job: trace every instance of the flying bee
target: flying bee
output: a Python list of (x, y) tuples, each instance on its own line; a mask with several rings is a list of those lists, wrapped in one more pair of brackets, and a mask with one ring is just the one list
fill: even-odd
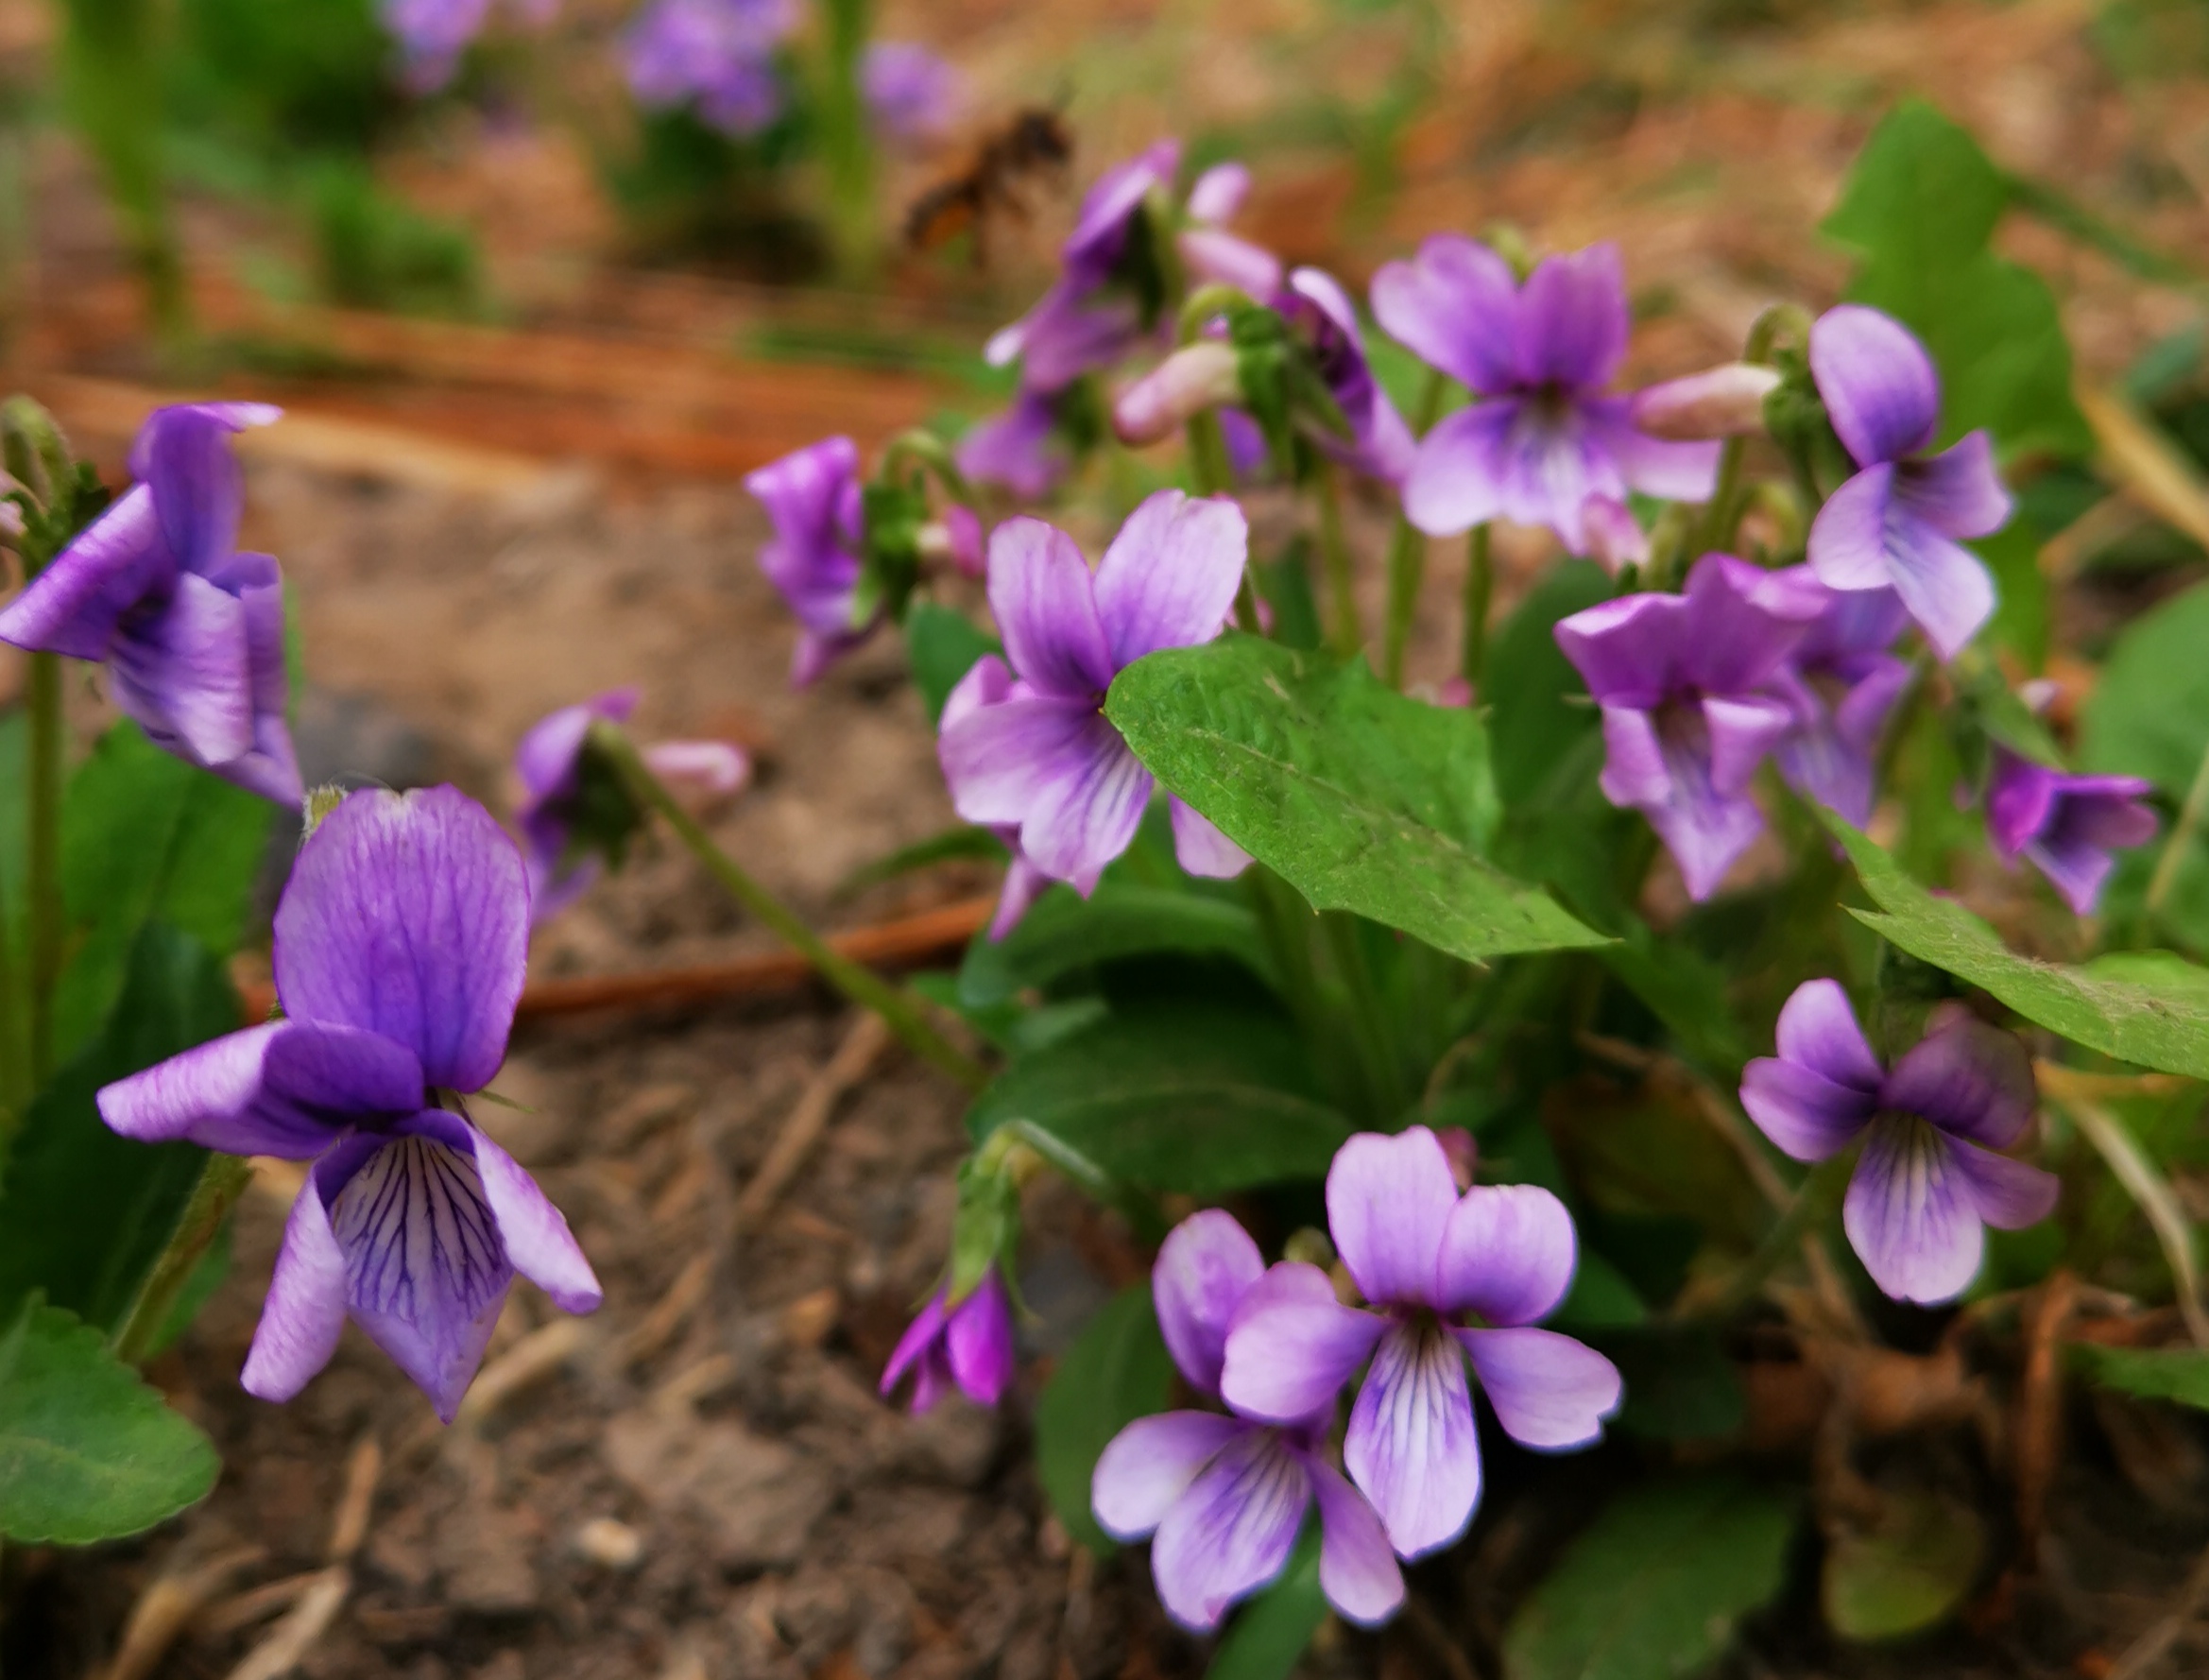
[(975, 267), (986, 264), (988, 224), (994, 215), (1002, 214), (1023, 223), (1029, 216), (1029, 204), (1019, 189), (1029, 177), (1059, 174), (1070, 161), (1074, 146), (1071, 131), (1056, 110), (1030, 106), (982, 141), (966, 170), (933, 186), (912, 202), (905, 218), (904, 238), (909, 249), (935, 249), (964, 231), (970, 233)]

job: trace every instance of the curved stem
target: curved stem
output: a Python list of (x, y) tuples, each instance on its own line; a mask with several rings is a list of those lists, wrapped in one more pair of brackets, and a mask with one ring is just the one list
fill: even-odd
[(974, 499), (972, 489), (957, 467), (954, 456), (941, 437), (924, 428), (915, 427), (899, 434), (884, 447), (878, 476), (888, 479), (908, 463), (933, 474), (946, 493), (958, 503), (971, 505)]
[(26, 866), (30, 1088), (35, 1092), (52, 1076), (54, 1056), (54, 999), (61, 969), (64, 926), (60, 876), (65, 718), (60, 656), (43, 652), (29, 656), (26, 704), (28, 734)]
[[(243, 1157), (213, 1153), (210, 1157), (165, 1247), (149, 1271), (129, 1311), (111, 1338), (112, 1351), (128, 1363), (139, 1363), (151, 1354), (198, 1265), (215, 1241), (227, 1218), (251, 1176), (250, 1161)], [(314, 1193), (311, 1186), (300, 1193)]]
[(1312, 480), (1319, 512), (1321, 548), (1327, 581), (1333, 629), (1331, 638), (1336, 652), (1346, 661), (1363, 645), (1364, 636), (1355, 595), (1352, 561), (1344, 531), (1334, 464), (1322, 458), (1317, 462)]
[(1828, 1218), (1838, 1205), (1855, 1163), (1855, 1151), (1847, 1150), (1818, 1164), (1801, 1183), (1794, 1197), (1754, 1252), (1682, 1316), (1697, 1319), (1723, 1319), (1747, 1304), (1788, 1256), (1815, 1239), (1815, 1226)]
[(853, 1003), (874, 1011), (909, 1049), (970, 1089), (979, 1089), (989, 1079), (985, 1069), (938, 1033), (923, 1016), (921, 1001), (834, 950), (715, 844), (713, 840), (652, 773), (622, 730), (602, 722), (593, 726), (591, 745), (616, 769), (636, 802), (664, 818), (687, 849), (707, 867), (731, 898), (812, 965), (822, 977)]
[(1461, 652), (1461, 674), (1478, 697), (1484, 674), (1488, 620), (1493, 586), (1493, 568), (1489, 523), (1483, 523), (1474, 527), (1468, 540), (1467, 570), (1463, 591), (1463, 639)]
[[(1387, 562), (1388, 596), (1383, 634), (1382, 677), (1392, 687), (1402, 687), (1404, 654), (1424, 575), (1426, 550), (1424, 538), (1399, 507), (1390, 544)], [(1447, 376), (1430, 369), (1413, 424), (1416, 435), (1423, 437), (1437, 420), (1447, 386)]]

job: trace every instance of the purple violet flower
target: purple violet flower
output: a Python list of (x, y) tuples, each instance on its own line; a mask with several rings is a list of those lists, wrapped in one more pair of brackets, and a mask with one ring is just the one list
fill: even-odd
[(1372, 1361), (1352, 1411), (1344, 1446), (1344, 1467), (1379, 1514), (1397, 1554), (1412, 1559), (1447, 1545), (1465, 1530), (1481, 1495), (1481, 1461), (1465, 1363), (1468, 1357), (1501, 1428), (1524, 1446), (1553, 1452), (1593, 1443), (1622, 1396), (1619, 1375), (1608, 1360), (1572, 1338), (1532, 1327), (1564, 1300), (1577, 1264), (1572, 1220), (1555, 1195), (1533, 1185), (1477, 1186), (1460, 1194), (1444, 1144), (1424, 1125), (1395, 1135), (1359, 1134), (1339, 1150), (1326, 1182), (1329, 1226), (1336, 1247), (1369, 1308), (1342, 1307), (1318, 1268), (1286, 1261), (1268, 1275), (1280, 1282), (1236, 1314), (1226, 1341), (1221, 1393), (1241, 1415), (1292, 1424), (1322, 1410), (1370, 1355)]
[(1025, 316), (993, 335), (985, 352), (992, 367), (1020, 361), (1023, 391), (1055, 392), (1088, 371), (1113, 364), (1133, 348), (1145, 329), (1137, 299), (1109, 283), (1129, 245), (1132, 231), (1150, 196), (1170, 186), (1179, 160), (1179, 143), (1163, 139), (1137, 157), (1107, 170), (1085, 196), (1074, 230), (1061, 249), (1061, 276)]
[(1272, 299), (1272, 305), (1303, 335), (1321, 377), (1350, 426), (1348, 439), (1316, 426), (1310, 434), (1317, 447), (1351, 470), (1392, 486), (1401, 486), (1413, 468), (1419, 447), (1398, 410), (1372, 374), (1355, 306), (1340, 283), (1323, 270), (1308, 266), (1292, 271), (1285, 288)]
[(914, 1379), (911, 1410), (916, 1414), (928, 1412), (955, 1386), (978, 1406), (994, 1406), (1010, 1384), (1014, 1372), (1014, 1342), (1008, 1297), (999, 1274), (993, 1268), (976, 1288), (956, 1304), (947, 1305), (948, 1286), (938, 1290), (907, 1329), (891, 1356), (881, 1381), (880, 1392), (886, 1397), (910, 1372)]
[(1235, 217), (1246, 202), (1252, 183), (1249, 169), (1238, 162), (1220, 163), (1203, 173), (1192, 185), (1184, 208), (1189, 224), (1175, 233), (1176, 249), (1191, 277), (1197, 282), (1223, 283), (1239, 287), (1255, 300), (1266, 300), (1281, 289), (1282, 266), (1278, 259), (1260, 246), (1226, 231), (1225, 224)]
[[(1013, 823), (991, 824), (991, 831), (1010, 852), (1010, 860), (987, 935), (994, 942), (1005, 938), (1053, 882), (1019, 850), (1019, 824)], [(990, 653), (980, 658), (948, 694), (939, 721), (939, 736), (974, 712), (1009, 698), (1016, 684), (1002, 658)]]
[(1807, 558), (1820, 579), (1836, 590), (1865, 591), (1892, 586), (1943, 659), (1951, 659), (1989, 619), (1996, 603), (1994, 583), (1984, 564), (1956, 540), (1992, 535), (2006, 523), (2013, 504), (1995, 469), (1988, 432), (1977, 429), (1939, 454), (1925, 455), (1936, 434), (1940, 401), (1939, 375), (1922, 345), (1899, 322), (1868, 306), (1841, 305), (1822, 316), (1810, 331), (1811, 372), (1835, 431), (1860, 470), (1828, 498), (1808, 533)]
[(773, 58), (778, 45), (795, 29), (798, 18), (791, 0), (656, 0), (625, 38), (625, 60), (629, 87), (640, 103), (656, 109), (694, 103), (699, 119), (735, 137), (748, 136), (768, 128), (782, 112), (786, 95)]
[(20, 648), (105, 663), (116, 705), (166, 751), (268, 799), (296, 807), (304, 795), (287, 724), (282, 585), (277, 562), (268, 556), (234, 552), (243, 501), (243, 474), (228, 442), (231, 433), (274, 421), (281, 411), (259, 403), (211, 403), (162, 407), (147, 418), (132, 447), (128, 465), (136, 483), (80, 534), (0, 611), (0, 639)]
[(330, 1360), (349, 1313), (451, 1421), (474, 1373), (516, 1273), (539, 1284), (564, 1311), (590, 1312), (600, 1303), (600, 1287), (562, 1216), (520, 1166), (458, 1109), (459, 1095), (483, 1089), (500, 1067), (524, 975), (529, 903), (524, 867), (514, 845), (485, 810), (451, 787), (403, 794), (369, 790), (347, 797), (303, 843), (274, 919), (274, 981), (285, 1019), (215, 1039), (101, 1089), (100, 1116), (119, 1135), (154, 1143), (182, 1139), (223, 1153), (309, 1161), (241, 1381), (248, 1392), (277, 1402), (293, 1397)]
[(880, 623), (880, 613), (863, 623), (855, 622), (857, 592), (863, 570), (864, 528), (858, 449), (850, 437), (838, 436), (812, 444), (747, 475), (744, 485), (764, 506), (776, 534), (760, 551), (760, 566), (797, 618), (802, 628), (792, 659), (791, 680), (794, 687), (810, 686), (832, 661), (859, 644)]
[[(1153, 1535), (1152, 1565), (1161, 1602), (1175, 1621), (1195, 1633), (1211, 1632), (1233, 1603), (1268, 1585), (1285, 1568), (1314, 1500), (1322, 1522), (1320, 1582), (1329, 1603), (1348, 1620), (1370, 1626), (1385, 1621), (1401, 1606), (1405, 1587), (1386, 1534), (1374, 1510), (1324, 1457), (1332, 1395), (1309, 1417), (1290, 1422), (1182, 1410), (1139, 1418), (1121, 1431), (1100, 1456), (1093, 1476), (1092, 1506), (1100, 1525), (1122, 1542)], [(1217, 1401), (1230, 1326), (1245, 1305), (1269, 1298), (1306, 1301), (1314, 1284), (1332, 1302), (1324, 1276), (1310, 1266), (1266, 1269), (1256, 1244), (1230, 1214), (1209, 1209), (1187, 1218), (1167, 1237), (1154, 1269), (1154, 1297), (1160, 1328), (1177, 1368), (1198, 1396)]]
[[(409, 92), (419, 94), (434, 93), (451, 80), (464, 53), (488, 25), (494, 0), (382, 0), (380, 10), (385, 26), (400, 44), (403, 65), (402, 79)], [(522, 24), (539, 27), (550, 22), (557, 9), (557, 0), (509, 0), (509, 9)]]
[[(1021, 517), (1000, 524), (991, 536), (988, 593), (1016, 679), (1002, 696), (947, 723), (939, 738), (939, 757), (958, 813), (968, 822), (1019, 828), (1019, 852), (1050, 879), (1068, 881), (1087, 897), (1104, 869), (1134, 838), (1155, 781), (1102, 711), (1105, 693), (1117, 673), (1148, 652), (1206, 643), (1221, 630), (1234, 601), (1247, 553), (1247, 526), (1240, 506), (1225, 498), (1192, 499), (1176, 489), (1146, 498), (1114, 539), (1093, 576), (1072, 540), (1041, 521)], [(1190, 873), (1231, 877), (1249, 860), (1206, 819), (1175, 799), (1172, 811), (1178, 857)]]
[(1732, 864), (1763, 830), (1763, 816), (1748, 791), (1756, 767), (1794, 725), (1793, 712), (1764, 690), (1784, 659), (1800, 643), (1824, 605), (1825, 592), (1804, 574), (1768, 572), (1728, 555), (1707, 554), (1694, 565), (1684, 594), (1639, 593), (1604, 602), (1558, 622), (1554, 637), (1602, 708), (1606, 760), (1600, 785), (1613, 805), (1642, 810), (1675, 859), (1693, 900), (1709, 898)]
[(1828, 978), (1798, 986), (1779, 1015), (1775, 1057), (1750, 1061), (1739, 1092), (1743, 1106), (1774, 1145), (1800, 1161), (1824, 1161), (1861, 1138), (1864, 1145), (1844, 1198), (1843, 1228), (1876, 1285), (1891, 1297), (1933, 1305), (1953, 1299), (1968, 1286), (1982, 1260), (1984, 1224), (2016, 1230), (2048, 1216), (2058, 1196), (2058, 1179), (2047, 1172), (1995, 1152), (2015, 1144), (2032, 1117), (2036, 1096), (2029, 1056), (2016, 1037), (1978, 1020), (1957, 1004), (1937, 1007), (1925, 1038), (1884, 1071), (1864, 1039), (1842, 987)]
[(1877, 751), (1891, 713), (1911, 680), (1909, 663), (1888, 652), (1909, 621), (1893, 591), (1825, 591), (1825, 608), (1772, 678), (1772, 690), (1793, 712), (1793, 725), (1774, 751), (1779, 770), (1792, 788), (1861, 828), (1869, 821), (1875, 801)]
[(958, 117), (965, 93), (963, 78), (955, 67), (925, 46), (910, 42), (877, 41), (867, 44), (860, 68), (861, 92), (874, 119), (891, 138), (909, 141), (932, 139), (942, 134)]
[(1986, 803), (1988, 834), (1998, 855), (2012, 866), (2021, 854), (2038, 866), (2078, 916), (2091, 915), (2115, 864), (2113, 850), (2145, 845), (2157, 831), (2158, 818), (2140, 801), (2153, 791), (2151, 782), (2127, 776), (2081, 776), (2054, 770), (1997, 746)]
[[(633, 685), (554, 711), (530, 729), (518, 746), (514, 767), (524, 796), (515, 812), (515, 825), (522, 831), (533, 924), (545, 921), (578, 900), (599, 875), (603, 863), (596, 849), (577, 852), (577, 825), (576, 800), (583, 792), (584, 749), (591, 727), (595, 721), (626, 722), (641, 695)], [(677, 741), (653, 744), (641, 751), (647, 767), (664, 781), (690, 786), (711, 797), (734, 792), (749, 777), (750, 761), (743, 749), (725, 742)]]
[(1413, 261), (1385, 264), (1372, 283), (1373, 312), (1384, 330), (1438, 369), (1461, 381), (1482, 401), (1442, 420), (1421, 441), (1403, 492), (1411, 522), (1430, 535), (1450, 535), (1498, 517), (1551, 529), (1574, 555), (1588, 549), (1583, 508), (1592, 494), (1623, 504), (1630, 490), (1676, 501), (1705, 502), (1714, 491), (1719, 444), (1662, 440), (1633, 422), (1629, 397), (1603, 395), (1623, 359), (1630, 328), (1618, 250), (1608, 243), (1542, 260), (1521, 287), (1504, 258), (1462, 235), (1430, 236)]
[(961, 437), (953, 455), (961, 474), (970, 483), (998, 486), (1020, 500), (1036, 501), (1051, 493), (1071, 469), (1076, 452), (1060, 415), (1060, 394), (1023, 386), (1007, 410), (976, 423)]

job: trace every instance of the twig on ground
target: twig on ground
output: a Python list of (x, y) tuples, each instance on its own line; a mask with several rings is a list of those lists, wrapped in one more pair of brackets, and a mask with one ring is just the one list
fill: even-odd
[(2209, 1602), (2209, 1551), (2204, 1551), (2196, 1563), (2168, 1611), (2120, 1655), (2106, 1675), (2106, 1680), (2140, 1680), (2167, 1652)]
[(2020, 1553), (2029, 1569), (2036, 1559), (2060, 1444), (2063, 1388), (2060, 1341), (2078, 1305), (2077, 1288), (2069, 1272), (2058, 1268), (2041, 1287), (2027, 1322), (2027, 1352), (2019, 1400), (2013, 1457)]
[(384, 1466), (383, 1452), (373, 1433), (364, 1435), (355, 1446), (348, 1462), (345, 1483), (332, 1528), (327, 1555), (331, 1564), (349, 1564), (364, 1541), (372, 1513), (374, 1498)]
[(708, 1294), (718, 1257), (711, 1248), (694, 1256), (684, 1267), (660, 1300), (621, 1344), (618, 1362), (625, 1367), (638, 1365), (666, 1346)]
[(838, 1101), (863, 1079), (889, 1041), (889, 1032), (878, 1015), (861, 1011), (831, 1058), (808, 1083), (770, 1147), (757, 1174), (740, 1195), (734, 1211), (739, 1231), (749, 1231), (761, 1222), (796, 1176), (813, 1147), (824, 1133)]
[(351, 1569), (341, 1563), (322, 1570), (305, 1587), (295, 1605), (231, 1672), (227, 1680), (280, 1680), (296, 1667), (334, 1620), (350, 1594)]
[(581, 1319), (562, 1316), (523, 1336), (480, 1372), (462, 1401), (455, 1415), (454, 1426), (479, 1425), (488, 1419), (512, 1397), (550, 1376), (586, 1347), (593, 1338), (592, 1328)]
[(275, 1580), (234, 1595), (211, 1607), (192, 1623), (195, 1635), (218, 1640), (264, 1620), (294, 1605), (304, 1593), (322, 1579), (327, 1570), (317, 1569)]
[(101, 1680), (140, 1680), (154, 1671), (172, 1645), (236, 1575), (266, 1556), (264, 1547), (248, 1546), (229, 1550), (193, 1567), (165, 1570), (147, 1586), (132, 1607), (112, 1660), (99, 1672)]
[[(724, 963), (618, 975), (538, 981), (526, 986), (517, 1007), (517, 1019), (543, 1018), (607, 1009), (661, 1007), (779, 994), (804, 986), (814, 975), (810, 962), (793, 951), (772, 951)], [(994, 913), (994, 899), (977, 898), (912, 916), (828, 936), (826, 943), (837, 953), (870, 967), (896, 970), (915, 967), (961, 949)], [(262, 1024), (276, 1001), (272, 985), (259, 984), (240, 987), (245, 1024)]]

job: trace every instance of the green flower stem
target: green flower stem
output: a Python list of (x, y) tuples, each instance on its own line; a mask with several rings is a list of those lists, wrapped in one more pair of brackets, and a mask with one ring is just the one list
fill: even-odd
[(921, 1001), (831, 948), (722, 849), (651, 772), (624, 732), (603, 721), (593, 726), (590, 742), (614, 766), (638, 804), (661, 815), (684, 844), (737, 902), (800, 955), (850, 1002), (874, 1011), (915, 1054), (972, 1090), (988, 1083), (987, 1070), (943, 1037), (926, 1020)]
[(1461, 675), (1480, 696), (1485, 665), (1488, 623), (1493, 587), (1493, 567), (1490, 524), (1483, 523), (1473, 527), (1468, 540), (1467, 566), (1463, 593), (1463, 640), (1461, 653)]
[(17, 1127), (30, 1096), (26, 1046), (21, 1036), (23, 997), (14, 959), (13, 928), (6, 900), (0, 897), (0, 1172), (4, 1172), (4, 1146)]
[(2204, 751), (2178, 818), (2162, 848), (2145, 895), (2144, 914), (2151, 918), (2158, 915), (2176, 881), (2180, 869), (2205, 815), (2209, 815), (2209, 750)]
[[(1390, 541), (1387, 562), (1388, 596), (1384, 626), (1381, 675), (1392, 687), (1402, 687), (1404, 657), (1412, 621), (1415, 615), (1425, 569), (1427, 541), (1399, 508)], [(1438, 419), (1447, 384), (1445, 374), (1430, 370), (1413, 422), (1414, 434), (1423, 437)]]
[(167, 1243), (148, 1274), (129, 1311), (112, 1338), (111, 1346), (118, 1358), (135, 1365), (150, 1355), (198, 1264), (209, 1251), (251, 1176), (250, 1161), (239, 1157), (212, 1153)]
[(1791, 1201), (1754, 1252), (1730, 1274), (1706, 1292), (1698, 1292), (1701, 1299), (1682, 1316), (1694, 1319), (1723, 1320), (1746, 1306), (1788, 1257), (1816, 1240), (1817, 1228), (1828, 1221), (1839, 1207), (1857, 1157), (1852, 1148), (1817, 1164), (1804, 1179)]
[(65, 729), (62, 678), (59, 655), (28, 655), (26, 706), (28, 732), (26, 862), (30, 1089), (40, 1089), (52, 1075), (54, 1054), (54, 1001), (62, 965), (64, 923), (60, 879)]
[(1740, 489), (1743, 459), (1747, 439), (1741, 436), (1728, 437), (1722, 443), (1713, 495), (1705, 509), (1694, 553), (1731, 552), (1734, 533), (1741, 514), (1743, 503)]
[(1351, 556), (1345, 537), (1336, 473), (1331, 462), (1319, 460), (1312, 478), (1318, 506), (1321, 546), (1333, 621), (1332, 640), (1336, 653), (1347, 660), (1363, 645), (1364, 635), (1355, 596)]
[(957, 502), (969, 505), (975, 500), (973, 491), (959, 470), (950, 447), (935, 434), (916, 426), (898, 435), (884, 448), (879, 476), (888, 480), (909, 464), (933, 474), (946, 494)]
[(822, 148), (827, 166), (831, 224), (838, 263), (848, 280), (865, 279), (874, 266), (873, 146), (860, 83), (860, 66), (871, 23), (872, 0), (821, 0), (820, 14), (823, 60), (820, 108)]

